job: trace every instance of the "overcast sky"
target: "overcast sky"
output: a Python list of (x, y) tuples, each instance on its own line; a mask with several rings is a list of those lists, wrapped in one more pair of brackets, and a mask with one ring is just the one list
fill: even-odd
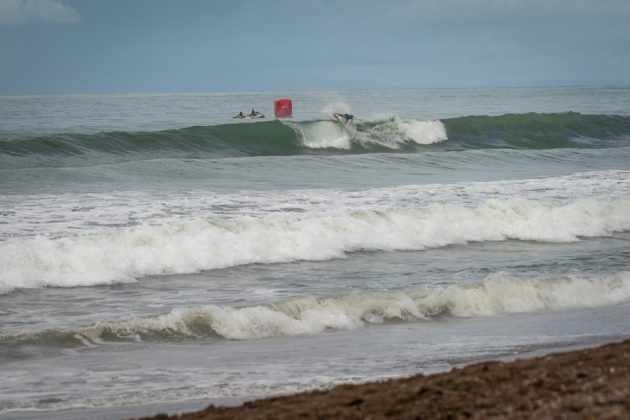
[(0, 0), (0, 94), (163, 92), (249, 91), (318, 89), (354, 89), (563, 85), (630, 85), (630, 0), (214, 0)]

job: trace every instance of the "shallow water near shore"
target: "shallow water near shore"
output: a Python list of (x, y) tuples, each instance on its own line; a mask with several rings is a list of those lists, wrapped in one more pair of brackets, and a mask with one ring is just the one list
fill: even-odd
[[(0, 108), (12, 110), (0, 127), (0, 363), (4, 379), (0, 385), (0, 418), (119, 418), (199, 408), (209, 403), (228, 404), (254, 398), (379, 379), (443, 371), (479, 360), (503, 359), (595, 345), (628, 337), (630, 301), (630, 88), (559, 88), (403, 91), (295, 92), (294, 120), (233, 123), (233, 110), (253, 106), (266, 113), (276, 93), (33, 97), (0, 97)], [(357, 137), (352, 139), (326, 115), (332, 111), (353, 112), (357, 118)]]

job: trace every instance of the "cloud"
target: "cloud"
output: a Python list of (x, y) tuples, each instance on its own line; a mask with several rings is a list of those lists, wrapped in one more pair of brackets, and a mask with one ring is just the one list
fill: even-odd
[(42, 21), (64, 23), (72, 23), (81, 21), (81, 17), (79, 13), (70, 6), (59, 0), (0, 0), (0, 25), (13, 25), (25, 23), (31, 21)]

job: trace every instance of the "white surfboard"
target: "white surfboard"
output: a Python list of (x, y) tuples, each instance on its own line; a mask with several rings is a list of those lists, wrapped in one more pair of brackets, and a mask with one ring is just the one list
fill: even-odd
[(333, 118), (340, 124), (343, 129), (352, 140), (356, 134), (356, 130), (352, 125), (351, 123), (344, 123), (340, 117), (336, 115), (333, 115)]

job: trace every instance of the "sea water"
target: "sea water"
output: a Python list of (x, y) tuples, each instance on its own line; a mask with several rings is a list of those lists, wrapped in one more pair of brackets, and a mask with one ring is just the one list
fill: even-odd
[[(0, 418), (117, 418), (197, 408), (209, 403), (228, 404), (259, 397), (407, 375), (442, 371), (479, 360), (523, 357), (628, 338), (630, 313), (630, 88), (558, 88), (104, 95), (0, 97)], [(294, 119), (274, 120), (271, 105), (279, 97), (293, 98)], [(333, 111), (354, 113), (356, 134), (354, 138), (329, 116)], [(266, 114), (266, 120), (233, 120), (232, 115), (253, 108)]]

